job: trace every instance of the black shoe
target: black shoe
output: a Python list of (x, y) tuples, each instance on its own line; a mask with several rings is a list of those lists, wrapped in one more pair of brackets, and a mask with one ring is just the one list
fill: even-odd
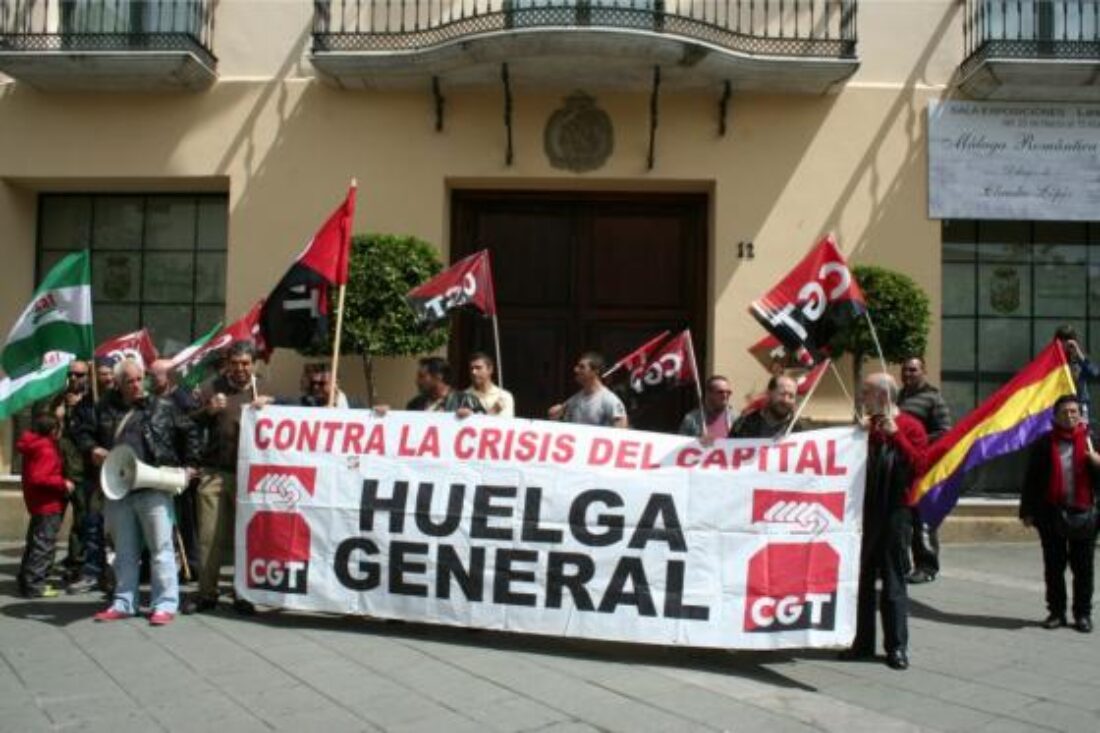
[(909, 574), (906, 578), (906, 582), (910, 584), (921, 584), (930, 582), (934, 580), (935, 576), (934, 574), (922, 569), (918, 569)]
[(857, 661), (871, 659), (874, 657), (874, 651), (854, 648), (849, 648), (838, 653), (837, 659), (841, 661)]
[(1067, 624), (1065, 615), (1052, 613), (1041, 623), (1042, 628), (1050, 630), (1066, 626)]
[(897, 649), (887, 653), (887, 665), (891, 668), (897, 670), (906, 670), (909, 666), (909, 661), (905, 649)]
[(186, 615), (191, 615), (197, 613), (204, 613), (214, 610), (217, 606), (217, 598), (207, 598), (195, 596), (190, 596), (180, 607), (180, 613)]
[(1076, 617), (1074, 626), (1077, 631), (1081, 633), (1092, 633), (1092, 623), (1090, 617), (1084, 616)]
[(242, 598), (236, 598), (233, 602), (233, 609), (238, 615), (245, 616), (253, 616), (256, 612), (254, 604)]

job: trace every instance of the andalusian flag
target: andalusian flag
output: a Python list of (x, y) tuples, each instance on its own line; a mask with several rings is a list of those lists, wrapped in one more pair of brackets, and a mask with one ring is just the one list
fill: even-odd
[(188, 388), (194, 388), (205, 379), (213, 365), (216, 354), (214, 350), (205, 348), (222, 330), (223, 323), (219, 321), (215, 326), (189, 346), (184, 349), (171, 359), (170, 370), (175, 373), (178, 383), (182, 386)]
[(39, 369), (17, 378), (5, 378), (0, 381), (0, 420), (4, 420), (25, 407), (60, 392), (65, 386), (67, 378), (69, 365), (73, 358), (72, 354), (48, 354), (45, 362)]
[(43, 364), (43, 356), (49, 352), (60, 352), (72, 354), (78, 358), (90, 358), (94, 350), (90, 266), (90, 258), (88, 250), (66, 256), (50, 270), (10, 332), (0, 357), (0, 364), (9, 377), (19, 377), (38, 370)]
[(938, 526), (955, 505), (967, 476), (987, 464), (1022, 449), (1052, 430), (1053, 403), (1061, 396), (1076, 393), (1075, 383), (1069, 370), (1061, 343), (1054, 339), (1037, 357), (983, 403), (967, 415), (929, 447), (924, 457), (925, 472), (910, 488), (909, 503), (917, 507), (922, 520), (929, 525)]

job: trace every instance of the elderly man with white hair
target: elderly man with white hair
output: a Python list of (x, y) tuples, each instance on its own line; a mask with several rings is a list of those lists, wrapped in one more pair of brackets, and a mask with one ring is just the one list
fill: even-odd
[(887, 663), (894, 670), (908, 669), (908, 602), (905, 578), (907, 563), (907, 539), (910, 528), (910, 512), (906, 502), (909, 488), (922, 467), (927, 435), (919, 420), (899, 410), (897, 405), (898, 389), (896, 381), (889, 374), (879, 373), (868, 376), (862, 385), (861, 398), (869, 427), (866, 484), (863, 512), (863, 523), (856, 634), (852, 647), (841, 656), (847, 659), (871, 658), (875, 651), (875, 580), (883, 580), (879, 601)]
[[(148, 546), (152, 565), (151, 574), (152, 596), (149, 623), (158, 627), (171, 623), (178, 609), (179, 593), (172, 536), (172, 494), (137, 486), (121, 498), (106, 501), (105, 513), (108, 527), (114, 537), (116, 552), (114, 563), (116, 586), (111, 606), (95, 615), (95, 621), (106, 622), (130, 618), (139, 612), (139, 565), (142, 546)], [(112, 448), (125, 445), (130, 448), (139, 460), (155, 467), (195, 467), (199, 464), (201, 446), (198, 432), (193, 423), (170, 401), (146, 393), (144, 368), (136, 362), (125, 360), (115, 366), (116, 390), (102, 402), (97, 412), (96, 446), (92, 451), (92, 461), (101, 466)]]

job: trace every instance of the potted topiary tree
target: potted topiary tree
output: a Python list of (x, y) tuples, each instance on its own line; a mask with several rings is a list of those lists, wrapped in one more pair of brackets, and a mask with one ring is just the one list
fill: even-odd
[[(382, 234), (360, 234), (352, 237), (348, 280), (345, 302), (341, 354), (358, 354), (362, 356), (368, 403), (373, 406), (375, 401), (374, 358), (380, 356), (391, 357), (410, 356), (434, 351), (446, 343), (449, 334), (446, 325), (428, 332), (418, 325), (413, 312), (405, 300), (407, 292), (442, 271), (442, 264), (435, 249), (428, 243), (413, 236)], [(316, 353), (331, 354), (332, 343), (330, 333), (328, 345)], [(336, 288), (330, 294), (330, 302), (336, 303)]]
[[(929, 297), (908, 275), (884, 268), (873, 266), (857, 266), (852, 268), (852, 273), (862, 290), (887, 363), (898, 363), (910, 356), (923, 354), (926, 347), (930, 322)], [(859, 318), (837, 334), (831, 343), (831, 353), (838, 358), (846, 353), (852, 355), (854, 384), (858, 387), (862, 380), (863, 361), (869, 357), (877, 357), (877, 350), (866, 318)]]

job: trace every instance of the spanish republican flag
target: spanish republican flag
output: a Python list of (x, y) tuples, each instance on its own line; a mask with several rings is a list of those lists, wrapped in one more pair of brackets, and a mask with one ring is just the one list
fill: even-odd
[(1054, 339), (1036, 358), (1007, 383), (927, 449), (924, 464), (926, 470), (910, 489), (909, 504), (917, 507), (923, 521), (937, 527), (956, 504), (966, 475), (982, 465), (1023, 448), (1051, 430), (1053, 404), (1060, 396), (1076, 393), (1076, 387), (1067, 365), (1062, 345)]

